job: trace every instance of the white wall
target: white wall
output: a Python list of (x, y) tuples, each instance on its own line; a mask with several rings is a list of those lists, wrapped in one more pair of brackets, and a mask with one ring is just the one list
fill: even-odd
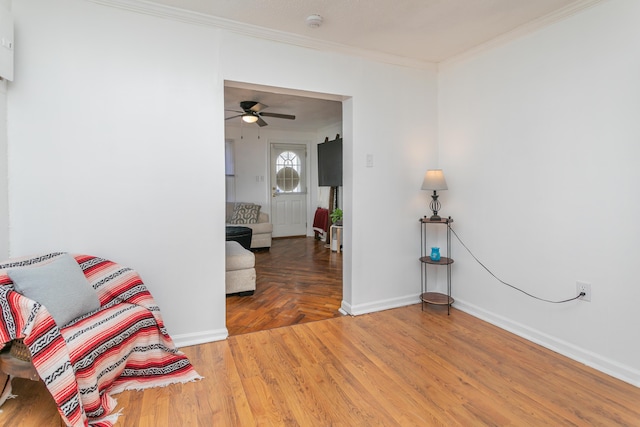
[(309, 195), (307, 207), (307, 236), (314, 236), (312, 228), (314, 212), (318, 204), (317, 196), (318, 192), (317, 181), (317, 144), (324, 141), (325, 136), (341, 134), (341, 122), (318, 130), (300, 131), (286, 131), (272, 127), (266, 128), (259, 128), (254, 125), (236, 126), (226, 124), (225, 129), (226, 139), (234, 141), (236, 171), (234, 177), (236, 201), (251, 202), (262, 205), (262, 210), (269, 213), (271, 208), (270, 171), (270, 143), (286, 143), (307, 145), (307, 186), (309, 190)]
[(0, 81), (0, 261), (9, 257), (9, 217), (8, 194), (8, 176), (7, 143), (7, 85), (6, 81)]
[[(261, 211), (266, 212), (272, 217), (271, 211), (270, 168), (270, 143), (286, 143), (306, 145), (309, 152), (311, 144), (315, 139), (315, 132), (296, 132), (284, 131), (272, 128), (260, 128), (255, 125), (246, 125), (242, 127), (227, 125), (225, 135), (229, 138), (234, 140), (236, 156), (235, 164), (236, 168), (235, 178), (236, 194), (236, 201), (257, 203), (262, 206)], [(312, 170), (307, 159), (306, 176), (308, 185)], [(310, 208), (308, 202), (307, 209), (307, 218)]]
[(221, 80), (217, 72), (215, 31), (205, 27), (188, 25), (73, 0), (16, 2), (13, 9), (16, 22), (16, 71), (9, 98), (9, 122), (11, 242), (12, 255), (58, 250), (99, 255), (139, 270), (161, 307), (170, 332), (177, 335), (200, 334), (209, 337), (224, 337), (224, 285), (223, 230), (215, 224), (224, 222), (224, 135), (221, 126), (214, 126), (211, 117), (223, 117)]
[(235, 173), (236, 197), (237, 201), (259, 203), (269, 212), (271, 201), (271, 193), (269, 187), (269, 176), (270, 168), (269, 164), (270, 148), (270, 143), (275, 142), (303, 144), (309, 144), (315, 140), (315, 132), (293, 132), (259, 127), (255, 125), (246, 125), (241, 128), (236, 126), (226, 126), (225, 134), (227, 139), (233, 139), (235, 147)]
[[(436, 154), (436, 69), (416, 70), (256, 39), (201, 25), (195, 25), (117, 9), (81, 0), (21, 0), (12, 8), (16, 19), (16, 77), (8, 102), (9, 118), (11, 249), (13, 255), (55, 250), (90, 253), (106, 257), (138, 269), (160, 306), (170, 333), (182, 344), (221, 338), (226, 334), (224, 323), (224, 79), (354, 97), (345, 102), (345, 138), (353, 142), (345, 148), (345, 240), (354, 241), (345, 255), (345, 305), (354, 314), (417, 301), (419, 282), (417, 217), (423, 213), (424, 200), (419, 188), (422, 174)], [(423, 103), (422, 120), (417, 123), (405, 112), (417, 98)], [(365, 168), (366, 153), (375, 154), (375, 168)], [(394, 214), (394, 227), (386, 227), (390, 208)]]
[(593, 301), (556, 305), (539, 302), (503, 286), (482, 270), (457, 242), (454, 246), (454, 296), (461, 308), (640, 386), (640, 342), (636, 339), (640, 316), (637, 305), (640, 300), (636, 263), (640, 255), (640, 201), (637, 196), (640, 179), (640, 61), (640, 3), (635, 0), (612, 0), (508, 44), (442, 65), (439, 78), (440, 158), (450, 188), (442, 196), (443, 205), (456, 216), (455, 229), (476, 255), (501, 278), (543, 298), (559, 300), (576, 296), (576, 280), (592, 283)]
[[(9, 218), (8, 195), (8, 178), (7, 123), (7, 81), (3, 79), (0, 83), (0, 261), (9, 257)], [(11, 0), (0, 0), (0, 7), (11, 11)]]

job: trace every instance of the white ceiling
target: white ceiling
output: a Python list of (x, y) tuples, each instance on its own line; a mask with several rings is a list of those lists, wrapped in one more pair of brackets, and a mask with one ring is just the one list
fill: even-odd
[[(211, 19), (230, 28), (257, 34), (267, 31), (271, 38), (305, 44), (315, 44), (326, 48), (384, 57), (391, 62), (422, 63), (438, 63), (493, 41), (504, 39), (567, 16), (604, 0), (332, 0), (154, 0), (149, 3), (167, 6), (177, 11), (184, 10), (206, 19)], [(296, 129), (316, 129), (341, 118), (333, 100), (328, 104), (313, 98), (305, 103), (305, 98), (277, 95), (267, 88), (234, 87), (225, 91), (225, 109), (238, 110), (240, 101), (258, 101), (269, 106), (268, 112), (292, 114), (297, 116), (295, 121), (272, 118), (266, 120), (271, 128)], [(306, 26), (305, 19), (312, 14), (323, 16), (323, 24), (316, 29)]]
[[(556, 13), (569, 14), (596, 3), (601, 0), (332, 0), (153, 0), (152, 2), (268, 29), (355, 48), (425, 61), (440, 62), (532, 22)], [(319, 14), (324, 20), (322, 27), (314, 29), (307, 26), (304, 19), (311, 14)]]

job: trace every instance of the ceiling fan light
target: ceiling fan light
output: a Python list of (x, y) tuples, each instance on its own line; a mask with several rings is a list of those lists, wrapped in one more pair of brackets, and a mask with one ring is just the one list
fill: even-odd
[(254, 123), (258, 121), (258, 116), (251, 114), (243, 114), (242, 116), (242, 120), (247, 123)]

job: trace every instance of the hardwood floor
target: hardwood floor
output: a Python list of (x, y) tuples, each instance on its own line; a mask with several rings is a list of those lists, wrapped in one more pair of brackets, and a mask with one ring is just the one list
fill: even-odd
[[(449, 317), (443, 307), (426, 306), (424, 312), (419, 304), (355, 317), (347, 316), (231, 336), (227, 340), (182, 348), (204, 380), (141, 391), (127, 391), (115, 396), (122, 414), (116, 426), (126, 427), (227, 426), (530, 426), (640, 426), (640, 389), (555, 353), (453, 308)], [(7, 401), (0, 416), (0, 426), (37, 427), (58, 425), (55, 408), (42, 383), (14, 379), (14, 392), (19, 397)], [(275, 256), (266, 254), (265, 261)], [(283, 269), (282, 275), (292, 275)]]
[[(373, 426), (636, 426), (640, 425), (640, 389), (566, 358), (455, 309), (448, 316), (442, 308), (428, 306), (423, 313), (418, 304), (407, 307), (355, 317), (348, 316), (235, 336), (223, 341), (182, 348), (204, 379), (197, 382), (140, 391), (127, 391), (116, 396), (122, 413), (117, 425), (122, 427), (229, 426)], [(43, 391), (43, 384), (15, 379), (17, 398), (6, 402), (0, 415), (0, 425), (24, 427), (56, 426), (55, 409)]]
[(226, 300), (227, 318), (227, 328), (230, 335), (235, 335), (337, 317), (341, 316), (338, 311), (342, 300), (342, 254), (330, 251), (321, 241), (309, 238), (273, 239), (271, 250), (255, 251), (257, 280), (255, 293), (251, 296), (228, 296)]

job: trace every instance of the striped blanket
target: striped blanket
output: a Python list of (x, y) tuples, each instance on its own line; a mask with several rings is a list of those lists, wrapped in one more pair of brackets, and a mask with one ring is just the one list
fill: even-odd
[(32, 363), (57, 404), (60, 414), (67, 425), (77, 427), (82, 426), (111, 427), (119, 415), (112, 412), (117, 403), (112, 395), (124, 390), (145, 388), (192, 381), (200, 378), (184, 354), (177, 350), (165, 328), (158, 308), (149, 292), (136, 272), (108, 260), (86, 255), (74, 255), (89, 282), (97, 292), (101, 307), (96, 311), (86, 314), (60, 329), (44, 306), (14, 291), (13, 283), (6, 273), (6, 269), (24, 266), (35, 266), (49, 262), (62, 254), (54, 253), (47, 255), (14, 259), (0, 264), (0, 349), (14, 339), (22, 337), (32, 356)]

